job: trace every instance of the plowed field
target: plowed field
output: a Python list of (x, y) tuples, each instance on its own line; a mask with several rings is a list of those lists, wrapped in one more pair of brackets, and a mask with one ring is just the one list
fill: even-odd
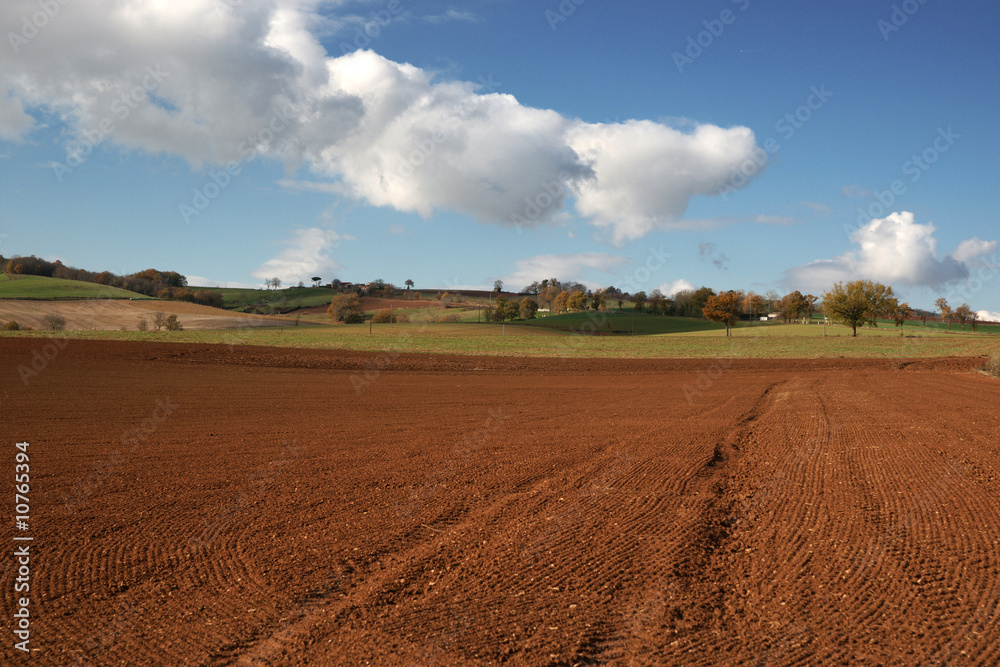
[[(28, 441), (31, 465), (31, 643), (33, 664), (240, 664), (358, 664), (996, 665), (1000, 660), (1000, 381), (972, 372), (973, 361), (755, 360), (561, 360), (418, 356), (210, 346), (77, 341), (43, 352), (44, 339), (1, 338), (6, 515), (13, 513), (14, 442)], [(0, 562), (4, 635), (0, 663), (20, 664), (11, 631), (15, 566), (9, 550)], [(14, 530), (8, 518), (2, 536), (10, 546)], [(36, 359), (36, 375), (18, 374)]]

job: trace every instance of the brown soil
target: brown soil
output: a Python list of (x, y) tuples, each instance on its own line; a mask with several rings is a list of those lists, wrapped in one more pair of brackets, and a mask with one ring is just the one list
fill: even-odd
[[(35, 664), (227, 664), (800, 665), (809, 664), (1000, 664), (1000, 381), (972, 372), (976, 360), (950, 359), (913, 362), (710, 360), (532, 360), (73, 341), (61, 349), (46, 339), (0, 338), (4, 372), (2, 437), (12, 473), (15, 441), (31, 442), (31, 645)], [(9, 550), (0, 577), (5, 625), (13, 616), (14, 565)], [(0, 662), (11, 665), (19, 657), (8, 632)], [(13, 475), (8, 475), (7, 499), (14, 502)], [(20, 375), (35, 360), (37, 374)]]
[(136, 331), (140, 319), (145, 317), (151, 330), (154, 312), (161, 311), (167, 315), (176, 314), (183, 327), (190, 330), (223, 329), (238, 327), (288, 326), (290, 320), (271, 317), (254, 316), (186, 302), (151, 300), (88, 300), (66, 301), (0, 300), (0, 323), (15, 320), (21, 325), (43, 330), (47, 328), (44, 318), (49, 315), (59, 315), (67, 321), (66, 330), (118, 330), (123, 327)]

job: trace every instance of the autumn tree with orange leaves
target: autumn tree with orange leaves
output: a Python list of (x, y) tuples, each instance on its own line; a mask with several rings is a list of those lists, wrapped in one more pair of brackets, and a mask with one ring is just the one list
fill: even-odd
[(730, 291), (708, 297), (702, 311), (707, 320), (725, 324), (727, 337), (731, 336), (731, 329), (739, 319), (744, 295), (742, 291)]

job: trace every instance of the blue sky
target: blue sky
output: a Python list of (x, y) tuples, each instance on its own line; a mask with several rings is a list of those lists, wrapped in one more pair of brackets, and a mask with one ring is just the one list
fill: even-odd
[(666, 293), (687, 286), (819, 294), (836, 280), (869, 277), (889, 283), (915, 307), (930, 308), (937, 297), (1000, 313), (996, 212), (992, 200), (996, 168), (1000, 8), (992, 2), (804, 3), (749, 0), (706, 2), (498, 1), (448, 2), (267, 0), (113, 2), (109, 0), (12, 0), (0, 13), (0, 254), (34, 254), (84, 268), (125, 273), (152, 267), (180, 271), (198, 282), (261, 285), (265, 277), (405, 281), (424, 287), (490, 286), (498, 277), (514, 290), (545, 276)]

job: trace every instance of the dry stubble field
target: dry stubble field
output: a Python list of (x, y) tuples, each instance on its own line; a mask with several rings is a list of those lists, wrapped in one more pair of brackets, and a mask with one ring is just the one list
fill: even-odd
[[(399, 664), (952, 665), (1000, 663), (1000, 423), (1000, 382), (971, 371), (972, 361), (756, 360), (561, 360), (397, 355), (377, 373), (369, 369), (374, 353), (72, 340), (26, 387), (15, 370), (44, 339), (3, 338), (3, 439), (12, 471), (15, 441), (31, 442), (33, 664)], [(4, 557), (0, 587), (11, 592), (15, 566)], [(8, 631), (0, 663), (18, 660)], [(2, 597), (4, 625), (14, 613), (9, 592)]]

